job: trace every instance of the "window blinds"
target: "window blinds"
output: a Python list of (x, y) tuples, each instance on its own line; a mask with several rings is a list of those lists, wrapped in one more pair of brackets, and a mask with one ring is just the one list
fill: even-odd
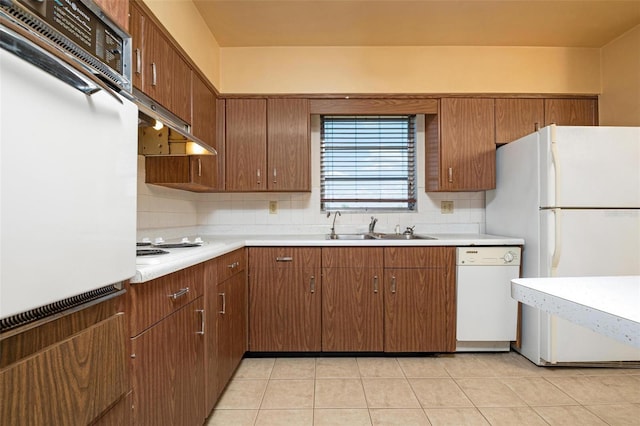
[(414, 210), (416, 201), (415, 150), (415, 115), (373, 116), (336, 116), (322, 115), (321, 120), (321, 205), (323, 210)]

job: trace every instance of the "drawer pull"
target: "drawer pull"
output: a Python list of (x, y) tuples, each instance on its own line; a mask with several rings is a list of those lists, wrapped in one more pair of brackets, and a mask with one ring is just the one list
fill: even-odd
[(277, 182), (277, 172), (275, 167), (273, 170), (273, 183), (276, 184)]
[(200, 335), (204, 335), (205, 333), (205, 310), (203, 309), (199, 309), (195, 311), (199, 313), (200, 313), (201, 319), (201, 326), (200, 331), (196, 332), (196, 334)]
[(226, 314), (226, 297), (225, 293), (218, 293), (218, 295), (222, 297), (222, 310), (219, 311), (220, 314)]
[(257, 184), (261, 184), (261, 170), (259, 169), (257, 169)]
[(138, 48), (135, 49), (136, 59), (136, 74), (140, 74), (141, 72), (141, 50)]
[(449, 183), (453, 183), (453, 170), (450, 166), (448, 169), (448, 181)]
[(376, 274), (373, 279), (373, 285), (374, 293), (378, 293), (379, 287), (378, 281), (378, 277)]
[(202, 167), (201, 160), (202, 159), (198, 158), (198, 177), (201, 177), (202, 175)]
[(227, 265), (229, 267), (227, 268), (233, 269), (239, 266), (241, 264), (237, 261)]
[(395, 294), (397, 289), (396, 278), (397, 277), (393, 276), (391, 278), (391, 293), (394, 294)]
[(276, 261), (279, 262), (292, 262), (293, 260), (293, 258), (291, 257), (276, 257)]
[(311, 276), (310, 279), (310, 292), (311, 294), (315, 293), (315, 276)]
[(154, 63), (151, 64), (152, 70), (152, 81), (151, 85), (155, 87), (157, 84), (157, 71), (156, 64)]
[(172, 294), (168, 295), (168, 297), (174, 300), (175, 300), (187, 294), (190, 290), (189, 286), (185, 288), (183, 288)]

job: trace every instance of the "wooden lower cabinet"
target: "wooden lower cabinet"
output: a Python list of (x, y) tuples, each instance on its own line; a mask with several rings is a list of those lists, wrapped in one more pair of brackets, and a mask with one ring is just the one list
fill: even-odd
[(306, 351), (321, 351), (321, 297), (322, 291), (321, 274), (321, 248), (290, 247), (270, 248), (249, 248), (249, 350), (257, 352)]
[(358, 352), (383, 350), (383, 265), (383, 248), (337, 247), (336, 248), (322, 248), (322, 351), (329, 352), (351, 351)]
[(132, 362), (134, 405), (134, 424), (139, 425), (202, 425), (206, 415), (204, 403), (204, 347), (203, 324), (203, 297), (200, 297), (171, 314), (139, 335), (132, 339)]
[(455, 247), (434, 247), (406, 248), (390, 247), (385, 249), (384, 291), (385, 305), (385, 352), (451, 352), (455, 351), (455, 252)]

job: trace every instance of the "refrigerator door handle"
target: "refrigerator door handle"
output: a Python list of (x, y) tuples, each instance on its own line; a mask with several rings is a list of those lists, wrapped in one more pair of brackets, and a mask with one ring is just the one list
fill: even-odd
[(554, 200), (553, 206), (561, 206), (560, 201), (560, 183), (562, 178), (561, 175), (561, 166), (557, 143), (556, 138), (556, 126), (551, 126), (551, 146), (552, 162), (554, 166), (555, 171), (554, 176)]
[(552, 257), (551, 268), (551, 276), (557, 276), (557, 270), (559, 263), (562, 251), (562, 242), (561, 233), (562, 223), (562, 210), (559, 208), (555, 208), (550, 210), (554, 213), (554, 249)]

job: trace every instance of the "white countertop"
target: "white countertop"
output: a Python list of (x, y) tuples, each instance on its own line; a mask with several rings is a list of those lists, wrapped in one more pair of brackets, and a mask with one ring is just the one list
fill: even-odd
[(636, 347), (640, 348), (640, 276), (614, 276), (610, 277), (568, 277), (546, 278), (523, 278), (512, 280), (511, 293), (513, 298), (525, 304), (535, 307)]
[(214, 258), (242, 247), (266, 247), (270, 246), (343, 247), (348, 246), (371, 247), (398, 246), (512, 246), (524, 245), (524, 239), (505, 237), (482, 234), (428, 234), (437, 239), (429, 240), (424, 239), (404, 240), (328, 240), (325, 234), (320, 235), (273, 235), (233, 236), (201, 236), (206, 243), (199, 247), (176, 249), (169, 249), (169, 254), (154, 256), (136, 257), (136, 275), (129, 280), (134, 284), (141, 283), (160, 277)]

